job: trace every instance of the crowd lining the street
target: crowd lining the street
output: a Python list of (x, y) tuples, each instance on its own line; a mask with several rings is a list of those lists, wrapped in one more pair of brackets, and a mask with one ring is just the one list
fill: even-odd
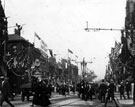
[[(70, 84), (70, 85), (65, 83), (61, 84), (62, 85), (56, 84), (55, 86), (47, 81), (49, 80), (33, 77), (32, 76), (32, 81), (31, 90), (22, 90), (22, 95), (24, 99), (21, 101), (25, 101), (25, 97), (27, 97), (27, 99), (29, 102), (30, 92), (32, 92), (32, 102), (31, 106), (39, 105), (43, 107), (46, 107), (50, 105), (51, 103), (50, 99), (52, 94), (50, 93), (55, 92), (66, 97), (67, 95), (71, 94), (71, 91), (74, 95), (78, 94), (78, 97), (85, 101), (96, 99), (98, 99), (102, 102), (100, 103), (104, 103), (104, 107), (107, 107), (107, 103), (110, 102), (114, 102), (116, 105), (116, 107), (119, 107), (116, 100), (115, 95), (116, 90), (116, 86), (113, 80), (112, 79), (108, 82), (105, 82), (103, 79), (102, 82), (100, 84), (91, 82), (86, 82), (82, 80), (82, 81), (77, 84)], [(10, 86), (9, 86), (7, 77), (6, 77), (2, 79), (2, 80), (1, 94), (0, 105), (2, 107), (4, 101), (6, 101), (11, 107), (15, 107), (14, 106), (10, 101), (11, 100), (7, 99), (13, 95), (10, 91)], [(118, 85), (119, 89), (120, 96), (119, 96), (121, 100), (124, 99), (130, 99), (131, 97), (131, 83), (128, 81), (120, 81), (122, 82)]]

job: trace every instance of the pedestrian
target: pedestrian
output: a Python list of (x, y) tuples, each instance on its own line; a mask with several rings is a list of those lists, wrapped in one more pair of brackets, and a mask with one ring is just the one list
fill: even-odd
[(85, 85), (84, 90), (85, 94), (84, 92), (85, 97), (84, 95), (85, 98), (85, 101), (87, 101), (89, 97), (89, 93), (90, 87), (88, 83), (86, 84)]
[(108, 94), (106, 99), (104, 107), (106, 107), (107, 103), (110, 98), (112, 98), (112, 99), (114, 102), (116, 106), (117, 107), (119, 107), (114, 97), (116, 96), (114, 96), (115, 86), (113, 80), (111, 78), (108, 88), (107, 86), (108, 91), (107, 95)]
[(66, 87), (65, 82), (62, 86), (62, 95), (66, 97)]
[(125, 100), (126, 98), (124, 94), (125, 90), (124, 83), (125, 82), (121, 81), (119, 89), (120, 93), (120, 99), (122, 99), (122, 96)]
[(103, 78), (102, 82), (99, 87), (99, 92), (101, 103), (105, 103), (105, 98), (107, 90), (107, 83), (106, 85)]
[(81, 92), (81, 83), (78, 83), (76, 89), (78, 93), (78, 97), (80, 98)]
[(93, 91), (95, 91), (93, 85), (94, 84), (90, 84), (89, 97), (91, 101), (93, 100), (93, 96), (95, 92)]
[(75, 94), (76, 88), (74, 83), (72, 88), (73, 94)]
[(49, 99), (50, 97), (50, 88), (49, 88), (47, 83), (43, 80), (40, 82), (40, 90), (41, 88), (40, 93), (40, 106), (44, 107), (48, 107), (51, 103)]
[(85, 85), (84, 80), (81, 84), (81, 97), (84, 101), (85, 97)]
[(126, 86), (125, 84), (126, 88), (127, 98), (130, 99), (131, 86), (131, 85), (127, 79), (126, 84)]
[(8, 81), (8, 77), (4, 77), (3, 81), (2, 82), (1, 94), (0, 103), (0, 107), (2, 107), (4, 101), (5, 101), (12, 107), (14, 107), (14, 105), (10, 102), (8, 98), (9, 98), (11, 94), (10, 91), (10, 86)]
[(40, 86), (38, 78), (34, 77), (32, 77), (32, 91), (34, 94), (33, 93), (32, 105), (30, 106), (39, 105), (40, 101), (39, 99), (40, 93)]

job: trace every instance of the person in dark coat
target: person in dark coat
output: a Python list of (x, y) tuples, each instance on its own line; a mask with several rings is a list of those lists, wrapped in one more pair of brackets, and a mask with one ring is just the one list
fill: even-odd
[(120, 93), (120, 99), (122, 99), (122, 96), (125, 100), (126, 98), (124, 94), (125, 90), (125, 89), (123, 81), (121, 81), (119, 89)]
[(81, 84), (81, 93), (82, 99), (85, 99), (85, 83), (83, 81)]
[(46, 81), (41, 81), (40, 86), (41, 91), (40, 92), (40, 96), (41, 94), (40, 99), (41, 97), (40, 101), (41, 101), (40, 105), (44, 107), (46, 107), (50, 105), (51, 103), (49, 99), (50, 97), (50, 90), (49, 86), (44, 82)]
[(103, 79), (102, 82), (99, 87), (99, 91), (100, 95), (99, 93), (100, 97), (101, 103), (104, 103), (105, 102), (105, 98), (107, 90), (107, 83), (106, 85)]
[(85, 101), (87, 101), (89, 97), (89, 92), (90, 88), (88, 84), (85, 84), (84, 91), (85, 97)]
[(4, 101), (5, 101), (12, 107), (14, 107), (14, 105), (10, 102), (8, 98), (9, 98), (11, 93), (10, 92), (10, 86), (8, 81), (8, 77), (4, 77), (4, 80), (2, 82), (1, 95), (0, 102), (0, 106), (2, 107)]
[(76, 89), (78, 93), (78, 97), (80, 98), (81, 92), (81, 83), (78, 83)]
[(104, 107), (106, 107), (107, 103), (110, 98), (112, 98), (112, 99), (114, 102), (116, 106), (117, 107), (119, 107), (114, 97), (115, 86), (113, 80), (111, 80), (110, 83), (107, 88), (108, 89), (108, 93), (105, 103)]
[(91, 102), (93, 99), (93, 95), (95, 95), (95, 90), (93, 84), (91, 84), (90, 87), (89, 95), (90, 97)]
[(75, 94), (76, 88), (74, 83), (72, 88), (73, 94)]
[(64, 83), (62, 86), (62, 95), (66, 97), (66, 85)]
[(125, 84), (126, 88), (127, 98), (130, 99), (131, 86), (131, 85), (127, 79), (126, 84), (126, 86)]
[(40, 99), (39, 101), (40, 91), (40, 87), (39, 82), (37, 78), (33, 77), (32, 80), (32, 90), (34, 94), (33, 95), (32, 105), (30, 106), (39, 105), (40, 101), (39, 103)]

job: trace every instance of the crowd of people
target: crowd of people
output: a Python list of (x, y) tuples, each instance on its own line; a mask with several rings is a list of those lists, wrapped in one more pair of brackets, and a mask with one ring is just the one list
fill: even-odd
[(81, 81), (81, 82), (77, 84), (77, 88), (76, 88), (78, 92), (78, 97), (82, 99), (87, 101), (88, 99), (93, 100), (93, 97), (94, 95), (97, 99), (98, 88), (98, 84), (85, 82), (83, 81)]
[(65, 83), (64, 83), (60, 85), (58, 83), (56, 86), (56, 91), (57, 93), (66, 97), (66, 95), (69, 95), (72, 90), (73, 94), (75, 94), (76, 88), (75, 84), (70, 85)]
[[(32, 76), (32, 81), (31, 90), (33, 94), (32, 105), (30, 106), (39, 105), (43, 107), (46, 107), (51, 104), (50, 98), (51, 96), (52, 91), (56, 91), (59, 94), (60, 94), (66, 97), (66, 95), (70, 94), (71, 90), (73, 94), (76, 95), (75, 93), (77, 90), (78, 96), (78, 97), (85, 101), (89, 100), (93, 100), (94, 98), (99, 99), (102, 104), (103, 102), (105, 107), (107, 106), (108, 101), (111, 102), (111, 101), (115, 103), (116, 105), (116, 107), (118, 107), (118, 105), (115, 96), (116, 89), (116, 85), (113, 80), (112, 79), (108, 82), (107, 83), (104, 79), (100, 84), (98, 83), (91, 83), (83, 81), (79, 82), (81, 83), (69, 85), (64, 83), (60, 85), (57, 84), (55, 87), (56, 87), (56, 90), (53, 87), (52, 89), (52, 85), (48, 82), (49, 81), (44, 79), (33, 77)], [(8, 78), (6, 77), (2, 79), (1, 97), (0, 100), (0, 106), (2, 106), (4, 101), (6, 101), (11, 107), (15, 107), (14, 106), (10, 101), (8, 98), (11, 96), (9, 83), (8, 82)], [(131, 87), (131, 83), (128, 81), (121, 81), (119, 85), (117, 85), (119, 87), (120, 99), (130, 99)], [(27, 94), (26, 97), (28, 94), (27, 92)]]
[(105, 107), (106, 107), (108, 102), (108, 101), (113, 102), (117, 105), (115, 106), (118, 107), (118, 106), (115, 95), (116, 90), (116, 86), (117, 87), (118, 87), (118, 90), (117, 90), (120, 94), (120, 96), (119, 96), (121, 100), (124, 99), (130, 99), (131, 97), (130, 98), (131, 88), (131, 84), (130, 82), (126, 80), (127, 81), (121, 81), (120, 84), (117, 85), (117, 86), (116, 85), (112, 79), (108, 82), (107, 82), (103, 79), (101, 83), (100, 84), (94, 83), (90, 83), (82, 81), (78, 84), (77, 85), (78, 97), (82, 99), (83, 100), (87, 101), (88, 99), (93, 100), (93, 98), (96, 98), (100, 100), (102, 104), (103, 102)]
[[(32, 97), (33, 95), (32, 104), (31, 106), (40, 105), (38, 106), (46, 107), (50, 105), (51, 103), (49, 99), (51, 96), (52, 88), (48, 82), (49, 81), (40, 78), (32, 77), (32, 81), (31, 90), (27, 90), (27, 92), (25, 89), (25, 96), (23, 97), (27, 96), (27, 100), (28, 100), (30, 96), (29, 97), (29, 92), (32, 91)], [(12, 95), (11, 88), (10, 86), (8, 77), (2, 77), (1, 80), (2, 80), (1, 83), (1, 88), (0, 103), (0, 107), (4, 106), (3, 105), (4, 100), (6, 102), (12, 107), (13, 107), (15, 106), (11, 103), (9, 97), (10, 99)]]

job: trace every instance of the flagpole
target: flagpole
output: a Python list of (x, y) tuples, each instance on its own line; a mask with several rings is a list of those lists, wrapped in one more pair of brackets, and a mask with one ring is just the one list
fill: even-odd
[[(67, 61), (67, 67), (69, 71), (69, 67), (68, 68), (69, 62), (69, 50), (68, 53), (67, 58), (68, 56)], [(69, 81), (69, 72), (68, 73), (68, 83)]]
[(34, 47), (35, 45), (35, 33), (34, 35)]

